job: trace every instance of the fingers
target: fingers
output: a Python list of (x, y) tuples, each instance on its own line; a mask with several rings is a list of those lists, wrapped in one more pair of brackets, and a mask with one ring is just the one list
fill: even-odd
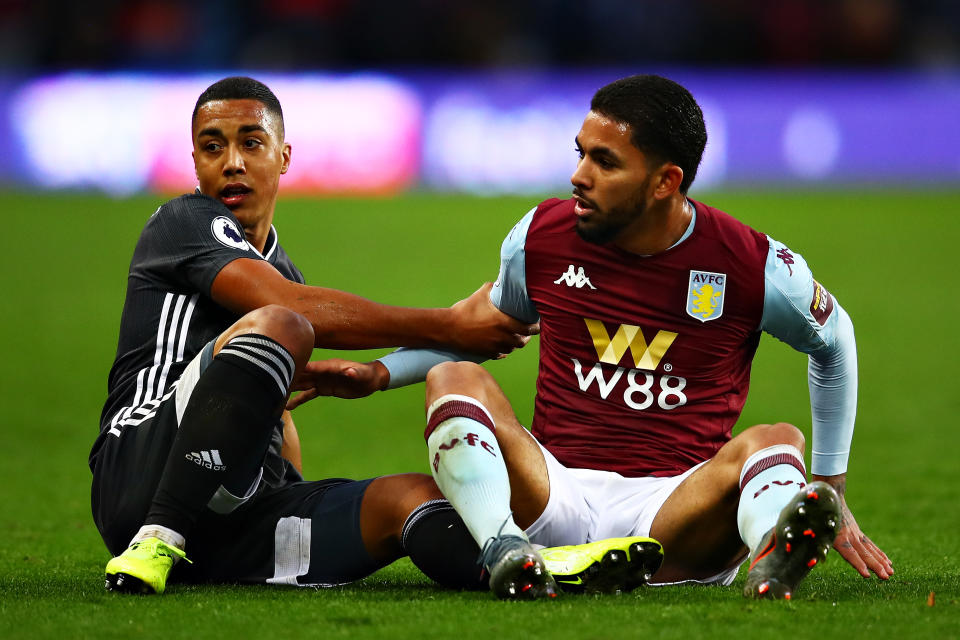
[(304, 391), (289, 399), (286, 405), (286, 410), (290, 411), (307, 402), (317, 397), (319, 392), (315, 388)]
[(863, 542), (866, 548), (870, 553), (873, 559), (873, 563), (872, 570), (882, 579), (887, 579), (895, 573), (892, 563), (887, 555), (874, 543), (868, 537), (864, 535)]
[(869, 577), (870, 573), (866, 565), (859, 552), (850, 541), (837, 542), (834, 547), (847, 562), (863, 577)]
[(862, 577), (867, 578), (873, 573), (883, 580), (889, 579), (893, 572), (892, 565), (886, 555), (868, 538), (860, 532), (852, 532), (847, 530), (839, 534), (834, 547), (841, 555)]

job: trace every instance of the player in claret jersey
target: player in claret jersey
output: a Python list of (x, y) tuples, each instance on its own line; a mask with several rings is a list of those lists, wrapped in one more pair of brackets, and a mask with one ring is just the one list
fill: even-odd
[[(852, 321), (830, 293), (814, 279), (804, 259), (779, 242), (688, 196), (707, 138), (701, 110), (686, 88), (658, 76), (633, 76), (613, 83), (596, 92), (575, 144), (580, 158), (572, 178), (573, 198), (544, 201), (521, 219), (502, 244), (500, 276), (490, 297), (499, 308), (518, 319), (541, 325), (540, 360), (532, 435), (520, 425), (501, 389), (484, 369), (453, 354), (400, 350), (372, 364), (339, 364), (344, 384), (371, 389), (399, 386), (426, 376), (427, 440), (434, 477), (481, 547), (493, 589), (502, 597), (550, 592), (549, 568), (562, 582), (631, 588), (656, 567), (656, 546), (633, 538), (653, 537), (662, 543), (665, 559), (650, 581), (731, 584), (743, 560), (751, 557), (746, 596), (786, 598), (832, 545), (862, 575), (886, 579), (894, 572), (887, 556), (864, 535), (843, 498), (856, 406), (856, 354)], [(747, 397), (751, 362), (763, 330), (809, 356), (809, 384), (813, 417), (812, 484), (808, 484), (802, 431), (785, 422), (756, 425), (730, 437)], [(649, 555), (634, 571), (611, 577), (607, 567), (617, 550)], [(527, 541), (548, 547), (591, 544), (577, 549), (546, 549), (541, 557)]]

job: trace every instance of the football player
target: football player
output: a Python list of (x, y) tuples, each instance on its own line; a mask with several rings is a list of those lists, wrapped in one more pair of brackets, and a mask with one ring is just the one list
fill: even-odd
[[(655, 567), (652, 583), (731, 584), (743, 560), (751, 559), (744, 594), (750, 597), (790, 598), (799, 583), (833, 546), (862, 575), (887, 579), (894, 571), (888, 556), (862, 532), (843, 496), (855, 416), (857, 380), (856, 349), (851, 318), (795, 251), (721, 211), (687, 197), (708, 139), (701, 110), (688, 90), (666, 78), (648, 75), (624, 78), (598, 90), (575, 141), (578, 160), (572, 177), (573, 197), (543, 201), (523, 217), (502, 243), (500, 275), (490, 295), (496, 306), (517, 319), (541, 325), (539, 373), (531, 433), (521, 426), (502, 390), (483, 368), (457, 354), (403, 349), (372, 363), (329, 362), (308, 365), (332, 378), (325, 391), (354, 396), (426, 379), (427, 441), (433, 476), (482, 549), (493, 592), (502, 597), (534, 597), (553, 592), (552, 579), (582, 585), (608, 576), (603, 564), (631, 553), (624, 540), (595, 542), (606, 538), (651, 537), (662, 543), (665, 558), (659, 567), (655, 543), (638, 550), (650, 555), (635, 572), (623, 572), (623, 588), (633, 588)], [(804, 435), (787, 422), (754, 425), (731, 437), (747, 396), (751, 363), (763, 331), (808, 355), (813, 438), (808, 485)], [(549, 549), (540, 555), (532, 544), (552, 547), (590, 543), (579, 549)]]
[[(297, 432), (284, 404), (292, 384), (311, 385), (305, 366), (314, 347), (353, 348), (399, 345), (454, 348), (495, 356), (523, 345), (536, 327), (506, 316), (489, 303), (489, 285), (449, 309), (414, 309), (385, 306), (341, 291), (309, 286), (281, 245), (273, 224), (279, 181), (292, 162), (279, 101), (265, 85), (249, 78), (233, 77), (212, 84), (197, 100), (192, 119), (193, 158), (200, 188), (164, 204), (148, 219), (133, 252), (116, 353), (97, 439), (90, 454), (93, 516), (106, 546), (115, 556), (106, 566), (106, 587), (112, 590), (163, 593), (173, 564), (189, 553), (191, 562), (177, 564), (182, 579), (301, 584), (337, 584), (357, 579), (407, 553), (429, 575), (455, 587), (477, 583), (476, 548), (460, 521), (427, 474), (409, 474), (355, 481), (339, 479), (305, 482), (300, 474)], [(434, 553), (449, 543), (450, 553)]]

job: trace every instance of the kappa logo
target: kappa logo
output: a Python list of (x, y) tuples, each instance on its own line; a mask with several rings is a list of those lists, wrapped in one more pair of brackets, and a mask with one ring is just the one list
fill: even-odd
[(203, 450), (199, 452), (190, 452), (185, 455), (185, 459), (207, 469), (215, 471), (226, 471), (226, 466), (222, 461), (220, 457), (219, 450)]
[(224, 216), (219, 216), (211, 222), (211, 231), (216, 239), (222, 244), (228, 247), (241, 250), (247, 250), (249, 247), (244, 234), (231, 219)]
[(620, 325), (612, 338), (611, 338), (602, 320), (584, 319), (600, 361), (609, 364), (618, 365), (628, 349), (631, 353), (635, 369), (654, 371), (678, 335), (677, 333), (664, 330), (659, 330), (653, 340), (648, 345), (640, 327), (626, 324)]
[(564, 283), (570, 287), (575, 287), (579, 289), (587, 286), (591, 289), (595, 290), (596, 288), (591, 282), (589, 278), (585, 273), (583, 267), (576, 267), (571, 263), (566, 272), (561, 275), (558, 279), (554, 281), (554, 285)]
[(781, 260), (788, 269), (789, 273), (789, 277), (793, 275), (792, 270), (792, 266), (795, 262), (794, 258), (790, 251), (784, 247), (780, 249), (776, 252), (776, 257)]
[(722, 316), (725, 294), (726, 274), (710, 272), (691, 270), (688, 286), (686, 312), (692, 317), (702, 322), (714, 320)]

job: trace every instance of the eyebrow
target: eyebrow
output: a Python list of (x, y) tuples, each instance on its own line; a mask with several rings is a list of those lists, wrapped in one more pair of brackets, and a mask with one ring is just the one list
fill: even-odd
[[(197, 135), (198, 137), (207, 136), (224, 137), (223, 131), (221, 129), (214, 127), (210, 127), (199, 131)], [(261, 131), (265, 133), (269, 133), (264, 127), (258, 124), (252, 124), (241, 126), (238, 131), (241, 133), (247, 133), (255, 131)]]
[(198, 132), (197, 137), (210, 136), (214, 136), (223, 137), (222, 131), (218, 128), (205, 128)]
[(575, 145), (580, 151), (586, 154), (605, 157), (613, 161), (619, 161), (619, 156), (606, 146), (600, 146), (592, 149), (588, 152), (584, 150), (579, 140), (579, 136), (575, 136)]

